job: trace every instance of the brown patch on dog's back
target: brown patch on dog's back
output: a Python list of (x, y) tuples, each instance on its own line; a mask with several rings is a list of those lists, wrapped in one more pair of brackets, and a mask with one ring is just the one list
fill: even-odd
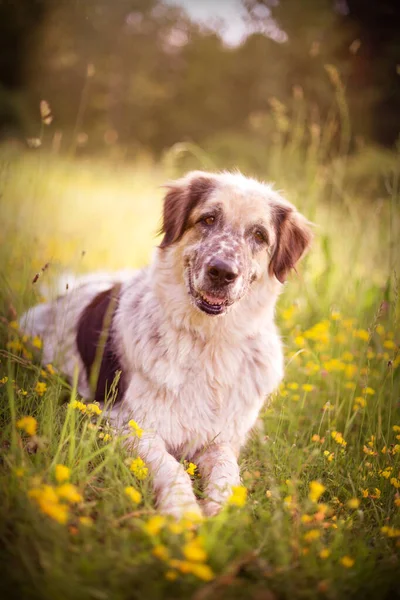
[(76, 338), (78, 350), (85, 367), (88, 382), (95, 399), (99, 401), (105, 400), (118, 373), (120, 374), (116, 387), (116, 400), (121, 399), (124, 392), (123, 374), (118, 356), (115, 350), (112, 327), (113, 317), (119, 301), (120, 283), (111, 288), (97, 295), (82, 313), (78, 323), (77, 334)]

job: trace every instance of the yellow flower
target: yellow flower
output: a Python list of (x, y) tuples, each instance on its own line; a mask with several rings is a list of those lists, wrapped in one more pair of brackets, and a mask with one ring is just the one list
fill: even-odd
[(396, 348), (396, 344), (392, 341), (394, 340), (387, 340), (383, 342), (383, 346), (388, 349), (394, 349)]
[(130, 420), (128, 423), (128, 425), (132, 430), (133, 433), (139, 438), (141, 438), (143, 434), (143, 430), (134, 420)]
[(47, 384), (44, 382), (37, 381), (35, 388), (35, 392), (40, 396), (43, 396), (47, 389)]
[(341, 433), (336, 431), (331, 432), (331, 436), (336, 443), (345, 447), (347, 446), (347, 442), (344, 439)]
[(133, 503), (138, 504), (142, 501), (142, 497), (141, 493), (132, 486), (127, 486), (129, 487), (125, 487), (124, 491), (126, 495), (130, 498)]
[(370, 337), (370, 335), (368, 331), (364, 329), (357, 329), (359, 330), (354, 330), (353, 335), (364, 341), (368, 341)]
[(98, 405), (94, 403), (90, 403), (86, 405), (86, 410), (88, 414), (93, 414), (98, 415), (102, 414), (102, 411)]
[(390, 483), (397, 489), (399, 489), (400, 487), (400, 479), (394, 477), (390, 479)]
[(39, 336), (34, 336), (32, 340), (32, 345), (37, 348), (40, 349), (42, 348), (42, 341)]
[(243, 486), (232, 486), (232, 494), (229, 498), (228, 500), (228, 504), (239, 507), (243, 507), (245, 505), (247, 497), (247, 489)]
[(33, 436), (36, 434), (38, 425), (36, 420), (34, 417), (30, 416), (25, 416), (18, 420), (16, 424), (17, 428), (22, 430), (26, 432), (29, 436)]
[(384, 469), (379, 471), (379, 475), (387, 479), (389, 478), (391, 474), (393, 469), (391, 466), (388, 466)]
[(8, 382), (8, 378), (9, 377), (5, 376), (4, 377), (0, 379), (0, 384), (6, 384)]
[(304, 337), (300, 335), (298, 336), (296, 336), (294, 340), (295, 344), (300, 347), (304, 347), (306, 343), (306, 341)]
[(66, 500), (71, 503), (79, 503), (83, 501), (83, 499), (81, 495), (73, 484), (69, 483), (64, 483), (56, 488), (56, 493), (58, 497)]
[(362, 493), (363, 498), (367, 498), (369, 493), (368, 490), (369, 489), (364, 489), (363, 488)]
[(197, 577), (197, 578), (207, 582), (207, 581), (211, 581), (214, 577), (214, 573), (208, 565), (199, 563), (196, 563), (191, 565), (191, 573)]
[(392, 428), (393, 431), (396, 432), (400, 432), (400, 426), (398, 425), (394, 425)]
[(353, 382), (346, 382), (344, 385), (345, 389), (355, 390), (354, 389), (356, 388), (356, 384)]
[(378, 334), (379, 335), (384, 335), (385, 331), (385, 329), (383, 325), (379, 324), (376, 327), (376, 331)]
[(375, 452), (370, 448), (368, 446), (364, 445), (363, 448), (363, 452), (368, 455), (371, 456), (377, 455), (376, 454), (376, 452)]
[(167, 547), (163, 545), (159, 544), (153, 548), (152, 553), (155, 557), (161, 560), (165, 561), (169, 560), (169, 551)]
[(373, 388), (369, 387), (366, 387), (362, 390), (365, 394), (369, 395), (373, 395), (375, 394), (375, 390)]
[(354, 358), (354, 356), (351, 352), (347, 351), (343, 353), (341, 358), (343, 359), (341, 360), (348, 362), (352, 362)]
[(311, 529), (311, 530), (305, 533), (303, 537), (304, 541), (308, 543), (316, 540), (320, 538), (321, 534), (321, 532), (317, 529)]
[(71, 402), (70, 406), (72, 409), (76, 409), (83, 413), (84, 415), (86, 412), (87, 408), (85, 404), (79, 401), (78, 401), (74, 400), (76, 401)]
[(325, 548), (320, 551), (319, 555), (321, 559), (327, 559), (330, 555), (330, 550), (326, 548)]
[(346, 568), (352, 568), (355, 563), (354, 559), (348, 556), (345, 556), (340, 559), (340, 563)]
[(197, 538), (184, 545), (182, 550), (183, 554), (187, 560), (194, 562), (203, 562), (207, 559), (207, 555), (202, 546), (201, 539)]
[(47, 370), (50, 375), (55, 375), (56, 373), (55, 369), (54, 368), (51, 364), (47, 364), (46, 367)]
[(390, 526), (385, 526), (381, 528), (381, 532), (383, 533), (389, 537), (393, 538), (396, 537), (400, 537), (400, 529), (397, 529)]
[(400, 497), (396, 498), (395, 498), (394, 502), (397, 507), (400, 507)]
[(320, 442), (321, 439), (319, 435), (318, 434), (314, 434), (311, 439), (312, 442)]
[(64, 524), (68, 518), (68, 507), (64, 504), (59, 503), (58, 497), (53, 487), (48, 485), (42, 485), (42, 486), (29, 490), (28, 495), (31, 498), (35, 500), (42, 512), (60, 524)]
[(294, 382), (292, 382), (287, 384), (287, 388), (291, 390), (297, 390), (299, 387), (298, 383)]
[(197, 467), (194, 463), (190, 462), (189, 461), (189, 465), (186, 470), (187, 473), (192, 476), (194, 475), (197, 468)]
[(313, 519), (314, 518), (307, 514), (303, 514), (301, 517), (301, 522), (305, 524), (309, 524)]
[(332, 462), (334, 459), (334, 454), (332, 451), (331, 453), (327, 450), (325, 450), (323, 454), (327, 458), (328, 462)]
[(356, 509), (359, 507), (360, 503), (360, 501), (356, 498), (352, 498), (347, 502), (347, 506), (352, 509)]
[(79, 521), (83, 526), (90, 527), (93, 525), (93, 519), (87, 516), (81, 516), (80, 518), (79, 516)]
[(61, 464), (57, 464), (55, 468), (55, 477), (58, 482), (61, 483), (68, 480), (70, 477), (70, 469), (67, 467)]
[(133, 472), (137, 479), (142, 480), (146, 478), (148, 474), (148, 469), (144, 461), (139, 457), (133, 459), (130, 464), (130, 470)]
[(14, 472), (16, 476), (16, 477), (21, 478), (25, 473), (25, 469), (22, 467), (18, 467), (16, 468), (15, 468)]
[(7, 342), (6, 346), (8, 350), (13, 351), (11, 352), (17, 353), (23, 350), (23, 346), (21, 342), (18, 340), (12, 340), (8, 342)]
[(166, 524), (166, 520), (164, 516), (160, 515), (156, 515), (152, 517), (144, 524), (143, 528), (147, 533), (147, 534), (151, 536), (157, 535), (165, 525)]
[(300, 400), (300, 395), (298, 394), (294, 394), (294, 396), (293, 394), (291, 398), (293, 402), (294, 400), (295, 402)]
[(310, 384), (303, 384), (302, 386), (302, 390), (306, 392), (310, 392), (314, 390), (314, 386)]
[(311, 501), (313, 502), (317, 502), (320, 497), (324, 492), (326, 489), (324, 485), (317, 481), (312, 481), (309, 485), (309, 492), (308, 496)]

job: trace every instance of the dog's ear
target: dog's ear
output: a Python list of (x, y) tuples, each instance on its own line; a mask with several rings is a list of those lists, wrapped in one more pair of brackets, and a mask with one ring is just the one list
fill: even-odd
[(310, 228), (310, 224), (292, 205), (279, 205), (274, 207), (273, 217), (276, 233), (276, 246), (270, 264), (270, 275), (274, 274), (278, 280), (282, 283), (286, 280), (287, 276), (307, 250), (312, 240), (312, 233)]
[(180, 240), (187, 228), (190, 215), (194, 208), (206, 199), (215, 186), (215, 181), (211, 174), (195, 171), (180, 179), (166, 186), (168, 190), (164, 200), (163, 219), (162, 225), (160, 233), (164, 235), (159, 248), (165, 248)]

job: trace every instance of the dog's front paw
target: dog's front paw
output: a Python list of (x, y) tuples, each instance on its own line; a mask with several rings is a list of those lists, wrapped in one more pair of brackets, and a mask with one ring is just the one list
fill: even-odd
[(223, 504), (220, 503), (210, 499), (208, 500), (209, 499), (205, 500), (204, 500), (201, 504), (204, 516), (208, 517), (212, 517), (217, 515), (221, 510), (223, 508)]
[(186, 517), (187, 518), (195, 520), (200, 520), (202, 517), (202, 512), (195, 498), (194, 494), (187, 494), (169, 493), (163, 498), (159, 499), (157, 507), (162, 514), (171, 516), (178, 520)]

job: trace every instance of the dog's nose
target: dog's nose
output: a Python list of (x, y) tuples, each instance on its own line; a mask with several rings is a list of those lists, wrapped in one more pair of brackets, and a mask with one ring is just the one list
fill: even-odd
[(236, 268), (231, 264), (219, 259), (213, 259), (210, 263), (208, 267), (208, 275), (211, 281), (216, 284), (221, 285), (227, 285), (234, 282), (238, 276), (238, 272)]

